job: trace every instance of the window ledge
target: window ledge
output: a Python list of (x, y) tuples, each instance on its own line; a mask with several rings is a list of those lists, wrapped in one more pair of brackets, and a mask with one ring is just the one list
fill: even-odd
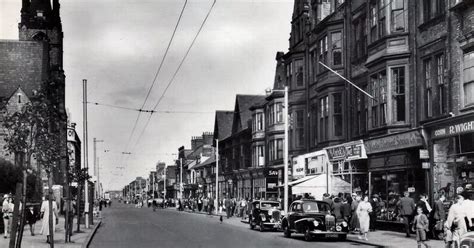
[(465, 112), (474, 111), (474, 104), (470, 104), (466, 106), (465, 107), (460, 109), (460, 112)]
[(421, 30), (425, 30), (432, 26), (433, 26), (441, 22), (445, 19), (445, 13), (441, 13), (436, 16), (432, 18), (431, 19), (424, 22), (417, 27)]

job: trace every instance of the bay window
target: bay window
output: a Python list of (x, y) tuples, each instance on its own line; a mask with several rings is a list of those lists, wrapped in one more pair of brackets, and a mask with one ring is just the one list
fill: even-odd
[(446, 113), (447, 99), (445, 86), (444, 73), (445, 68), (444, 65), (445, 65), (444, 60), (444, 56), (445, 55), (441, 54), (437, 56), (436, 57), (437, 64), (436, 68), (437, 72), (436, 73), (437, 77), (438, 95), (439, 113), (442, 114)]
[(401, 67), (396, 67), (391, 69), (392, 83), (395, 89), (394, 94), (394, 114), (396, 122), (406, 122), (406, 91), (405, 86), (406, 88), (405, 75), (405, 67), (403, 66)]
[(342, 136), (343, 123), (342, 122), (342, 93), (334, 93), (333, 96), (333, 115), (334, 131), (334, 135), (337, 136)]
[(474, 51), (469, 52), (464, 54), (463, 79), (464, 101), (464, 105), (467, 106), (474, 106)]
[(424, 80), (426, 99), (426, 117), (432, 117), (433, 115), (433, 94), (432, 89), (431, 68), (431, 59), (425, 59), (423, 62), (424, 76)]
[(320, 133), (319, 138), (320, 136), (321, 141), (326, 141), (328, 138), (328, 134), (329, 130), (328, 128), (329, 108), (329, 100), (328, 95), (324, 97), (320, 98), (320, 107), (319, 120), (320, 122), (319, 127)]
[(331, 34), (332, 54), (332, 62), (333, 66), (334, 66), (342, 65), (342, 35), (341, 31), (337, 31), (339, 32), (334, 32)]
[(406, 30), (405, 15), (405, 10), (404, 1), (406, 0), (392, 0), (391, 5), (391, 32), (403, 32)]

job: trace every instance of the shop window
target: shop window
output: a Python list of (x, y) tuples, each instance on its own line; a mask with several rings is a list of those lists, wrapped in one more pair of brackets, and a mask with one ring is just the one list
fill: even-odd
[(335, 136), (342, 136), (342, 128), (343, 130), (342, 124), (343, 126), (342, 119), (342, 94), (340, 93), (336, 93), (334, 94), (333, 95), (333, 111), (334, 133)]
[(298, 110), (294, 113), (296, 113), (295, 135), (296, 140), (295, 145), (296, 143), (296, 147), (303, 147), (305, 143), (304, 138), (305, 137), (304, 132), (304, 110)]
[(342, 64), (342, 33), (339, 31), (331, 34), (332, 50), (332, 58), (333, 66), (343, 65)]
[(303, 64), (303, 60), (301, 59), (297, 60), (296, 60), (294, 64), (295, 68), (293, 69), (295, 69), (296, 87), (299, 87), (304, 86), (304, 79)]
[(321, 141), (326, 141), (328, 138), (328, 110), (328, 96), (327, 96), (320, 98), (320, 105), (319, 122), (320, 120), (319, 127), (320, 133), (319, 138), (320, 136)]
[(474, 51), (470, 51), (472, 52), (466, 53), (464, 55), (464, 65), (463, 76), (464, 104), (466, 106), (473, 106), (474, 104)]
[(437, 67), (436, 65), (437, 71), (437, 77), (438, 95), (439, 113), (442, 114), (448, 112), (446, 111), (447, 103), (447, 99), (445, 86), (444, 73), (445, 68), (444, 65), (445, 65), (444, 60), (444, 56), (445, 55), (441, 54), (437, 56), (436, 55)]
[(404, 4), (404, 0), (392, 0), (391, 3), (391, 31), (392, 33), (397, 32), (403, 32), (406, 30), (405, 15), (406, 10)]
[(394, 102), (395, 110), (394, 108), (395, 117), (395, 121), (400, 122), (405, 122), (406, 120), (406, 91), (405, 86), (406, 88), (405, 79), (405, 67), (397, 67), (391, 69), (392, 75), (393, 85), (395, 89), (394, 95), (394, 99), (395, 103)]

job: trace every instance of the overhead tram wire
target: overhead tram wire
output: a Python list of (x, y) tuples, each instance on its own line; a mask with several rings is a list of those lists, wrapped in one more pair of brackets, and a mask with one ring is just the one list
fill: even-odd
[(119, 109), (123, 110), (136, 111), (146, 113), (151, 113), (170, 114), (213, 114), (216, 112), (206, 111), (186, 111), (166, 110), (154, 110), (140, 109), (127, 107), (109, 104), (96, 102), (88, 102), (86, 103), (98, 106), (101, 106)]
[[(180, 63), (172, 77), (168, 83), (165, 89), (160, 97), (158, 101), (153, 108), (154, 112), (158, 106), (161, 102), (164, 96), (176, 77), (181, 68), (189, 54), (189, 53), (203, 28), (211, 13), (217, 1), (218, 0), (214, 0), (198, 30), (192, 41)], [(139, 136), (139, 137), (132, 150), (137, 146), (146, 129), (150, 122), (153, 112), (149, 114), (147, 121)]]
[[(160, 72), (173, 40), (182, 17), (187, 4), (188, 0), (185, 0), (178, 19), (176, 23), (171, 37), (169, 41), (166, 49), (159, 66), (149, 89), (142, 105), (140, 109), (143, 109), (145, 106), (151, 92), (155, 84), (157, 78)], [(135, 120), (133, 127), (125, 147), (125, 150), (127, 150), (130, 143), (137, 127), (140, 118), (141, 112), (139, 112), (136, 119)]]

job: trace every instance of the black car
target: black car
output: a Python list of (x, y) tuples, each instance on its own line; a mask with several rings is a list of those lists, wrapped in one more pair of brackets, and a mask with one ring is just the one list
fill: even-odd
[(253, 229), (258, 226), (260, 231), (263, 231), (267, 229), (275, 230), (280, 228), (281, 210), (281, 206), (279, 202), (275, 201), (260, 200), (256, 200), (251, 203), (251, 210), (249, 216), (249, 220), (250, 228)]
[(311, 241), (315, 236), (330, 238), (338, 238), (342, 240), (346, 239), (348, 231), (348, 223), (342, 220), (336, 220), (335, 216), (331, 213), (331, 209), (329, 204), (323, 201), (312, 200), (308, 199), (294, 201), (289, 208), (289, 213), (283, 218), (281, 223), (284, 234), (287, 237), (291, 237), (291, 233), (303, 233), (306, 241)]

